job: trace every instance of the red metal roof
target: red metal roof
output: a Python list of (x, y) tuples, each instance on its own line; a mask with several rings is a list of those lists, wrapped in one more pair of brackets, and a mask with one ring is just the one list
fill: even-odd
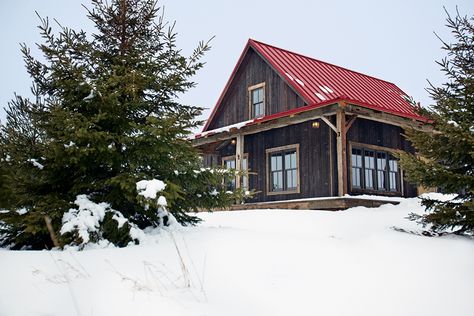
[(247, 44), (227, 84), (203, 129), (206, 131), (220, 104), (235, 74), (250, 46), (267, 61), (305, 101), (311, 107), (323, 106), (329, 104), (331, 100), (343, 100), (373, 109), (403, 117), (425, 121), (426, 119), (416, 113), (413, 106), (406, 99), (406, 94), (399, 88), (395, 84), (319, 60), (250, 39)]

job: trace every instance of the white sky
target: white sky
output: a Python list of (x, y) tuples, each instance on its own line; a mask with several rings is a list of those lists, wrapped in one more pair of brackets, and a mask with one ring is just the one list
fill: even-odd
[[(439, 0), (400, 0), (396, 1), (370, 0), (324, 0), (260, 1), (250, 0), (228, 1), (204, 0), (197, 1), (173, 0), (164, 0), (158, 3), (165, 5), (165, 13), (167, 20), (177, 20), (178, 44), (188, 55), (199, 41), (216, 36), (212, 43), (213, 48), (205, 57), (206, 65), (194, 79), (199, 86), (182, 97), (183, 102), (210, 108), (214, 106), (247, 40), (251, 38), (294, 51), (392, 82), (424, 105), (432, 103), (425, 89), (428, 85), (427, 79), (436, 84), (442, 83), (445, 79), (434, 61), (444, 56), (440, 43), (433, 33), (435, 31), (444, 39), (451, 41), (451, 36), (445, 26), (444, 6), (454, 15), (456, 3), (461, 13), (474, 16), (474, 0), (445, 1)], [(37, 28), (38, 20), (35, 10), (43, 16), (55, 18), (65, 26), (92, 31), (92, 26), (85, 16), (85, 10), (80, 3), (90, 7), (88, 0), (1, 0), (0, 7), (1, 48), (0, 53), (0, 120), (4, 121), (5, 115), (2, 109), (13, 96), (14, 92), (24, 95), (29, 94), (30, 80), (25, 70), (19, 48), (19, 43), (24, 42), (33, 49), (40, 40)]]

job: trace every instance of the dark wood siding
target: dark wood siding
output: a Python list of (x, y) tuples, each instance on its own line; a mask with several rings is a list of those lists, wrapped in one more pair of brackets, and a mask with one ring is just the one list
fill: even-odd
[[(414, 152), (414, 151), (409, 141), (407, 141), (403, 135), (403, 129), (397, 126), (388, 124), (365, 119), (357, 118), (356, 120), (348, 132), (347, 141), (394, 149), (398, 149), (410, 152)], [(416, 187), (404, 181), (403, 185), (404, 189), (404, 197), (413, 197), (417, 195), (417, 191)], [(348, 143), (347, 157), (349, 162), (349, 157), (351, 153), (349, 151), (349, 145)], [(348, 162), (348, 175), (350, 175), (351, 167)], [(348, 183), (349, 187), (347, 192), (351, 193), (349, 180)]]
[[(333, 132), (323, 122), (318, 129), (313, 129), (310, 122), (306, 122), (294, 125), (245, 136), (244, 152), (248, 153), (249, 165), (250, 171), (255, 172), (257, 175), (250, 175), (250, 188), (257, 191), (254, 199), (248, 202), (258, 202), (329, 196), (338, 194), (334, 189), (336, 184), (334, 182), (331, 190), (331, 171), (330, 148), (334, 145), (330, 145), (330, 138), (334, 141), (334, 136), (329, 134)], [(266, 149), (289, 145), (291, 144), (299, 144), (299, 157), (300, 193), (272, 195), (267, 195), (266, 181), (267, 173)], [(219, 156), (221, 157), (235, 154), (235, 146), (228, 144), (219, 151)]]
[(249, 119), (249, 111), (248, 88), (259, 83), (265, 82), (265, 114), (269, 115), (288, 110), (305, 105), (304, 101), (286, 83), (252, 48), (250, 48), (225, 95), (219, 108), (208, 128), (210, 130), (244, 121)]

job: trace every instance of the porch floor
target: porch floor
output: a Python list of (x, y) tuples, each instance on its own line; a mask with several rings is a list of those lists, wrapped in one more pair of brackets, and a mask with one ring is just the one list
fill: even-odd
[(396, 205), (400, 203), (399, 198), (389, 198), (372, 196), (345, 196), (343, 197), (324, 197), (303, 199), (262, 202), (238, 204), (232, 205), (229, 210), (273, 209), (299, 209), (322, 210), (335, 211), (348, 209), (348, 208), (360, 206), (372, 208), (378, 207), (384, 204), (389, 204)]

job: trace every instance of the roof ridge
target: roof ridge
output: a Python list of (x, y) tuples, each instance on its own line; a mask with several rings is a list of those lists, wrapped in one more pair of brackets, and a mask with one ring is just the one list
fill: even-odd
[(322, 63), (348, 71), (361, 75), (390, 84), (398, 88), (398, 89), (404, 93), (403, 90), (398, 87), (395, 83), (382, 79), (376, 77), (371, 75), (368, 75), (358, 71), (352, 70), (348, 68), (344, 67), (324, 61), (317, 59), (313, 57), (296, 52), (269, 44), (249, 38), (249, 42), (253, 42), (277, 49), (295, 55), (297, 55), (301, 57), (313, 60), (317, 62)]

